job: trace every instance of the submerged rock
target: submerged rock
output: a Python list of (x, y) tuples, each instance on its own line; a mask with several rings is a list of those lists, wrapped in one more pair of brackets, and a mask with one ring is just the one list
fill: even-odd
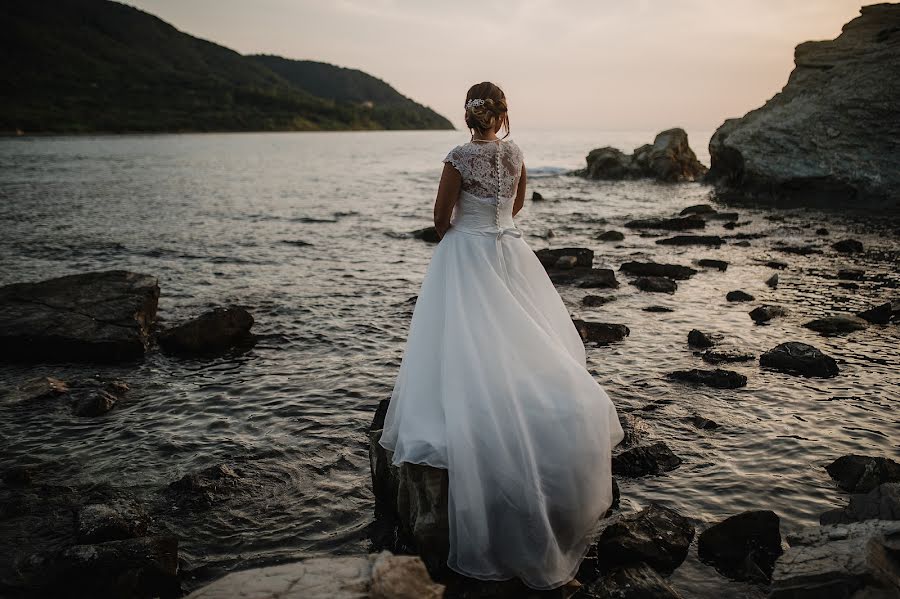
[(584, 267), (591, 267), (593, 262), (594, 252), (590, 248), (569, 247), (555, 249), (545, 248), (539, 249), (534, 252), (546, 270), (554, 267), (561, 256), (574, 256), (576, 260), (575, 266)]
[(768, 286), (773, 289), (777, 288), (777, 286), (779, 282), (779, 277), (777, 273), (776, 273), (766, 280), (765, 283)]
[(252, 315), (242, 307), (229, 307), (227, 308), (216, 308), (177, 326), (161, 332), (158, 337), (159, 344), (167, 352), (178, 354), (214, 354), (222, 352), (232, 347), (253, 340), (250, 330), (254, 323)]
[(834, 335), (856, 331), (864, 329), (868, 326), (868, 322), (860, 317), (848, 315), (836, 315), (812, 320), (804, 324), (804, 327), (825, 335)]
[(733, 389), (745, 386), (747, 382), (746, 376), (733, 371), (721, 369), (709, 370), (695, 369), (675, 371), (666, 375), (668, 379), (684, 382), (700, 384), (716, 388), (727, 389)]
[(752, 320), (757, 323), (762, 323), (767, 322), (777, 317), (781, 317), (785, 315), (786, 311), (783, 307), (774, 305), (764, 305), (756, 308), (749, 313)]
[(739, 580), (751, 580), (765, 582), (770, 578), (777, 558), (782, 554), (780, 528), (780, 521), (777, 515), (768, 509), (743, 512), (727, 518), (705, 530), (698, 536), (698, 555), (701, 560), (711, 563), (719, 570), (730, 577)]
[(612, 269), (591, 268), (590, 270), (585, 272), (578, 280), (577, 286), (581, 288), (617, 288), (619, 284)]
[(142, 358), (148, 346), (150, 329), (156, 317), (159, 289), (157, 277), (121, 270), (113, 270), (64, 276), (35, 283), (18, 283), (0, 287), (0, 360), (38, 362), (46, 361), (115, 362)]
[(857, 316), (872, 324), (888, 324), (893, 316), (893, 308), (891, 302), (886, 302), (886, 303), (858, 313)]
[(818, 377), (827, 378), (836, 376), (839, 372), (836, 361), (813, 346), (798, 342), (787, 342), (779, 345), (760, 356), (760, 365), (764, 367), (787, 373), (810, 377)]
[(820, 515), (820, 524), (832, 524), (856, 522), (875, 519), (880, 520), (900, 520), (900, 482), (881, 484), (868, 492), (851, 495), (847, 507), (831, 510)]
[(900, 482), (900, 464), (889, 458), (850, 454), (839, 457), (824, 468), (837, 483), (840, 488), (851, 493), (867, 493), (882, 483), (895, 482)]
[(629, 228), (648, 229), (675, 230), (683, 230), (701, 228), (705, 228), (706, 221), (698, 216), (681, 217), (666, 219), (657, 218), (633, 220), (626, 223), (625, 227)]
[(691, 424), (696, 428), (703, 430), (709, 430), (718, 428), (720, 425), (712, 420), (697, 414), (694, 415), (682, 417), (682, 420)]
[(634, 477), (642, 476), (650, 474), (659, 474), (673, 469), (682, 463), (682, 459), (673, 453), (669, 447), (662, 441), (658, 441), (648, 444), (636, 445), (612, 456), (612, 468), (613, 474)]
[(594, 343), (605, 344), (620, 341), (630, 334), (629, 328), (625, 325), (593, 322), (590, 322), (579, 319), (573, 319), (573, 323), (578, 331), (582, 339), (586, 343)]
[(862, 253), (864, 250), (863, 244), (857, 240), (851, 239), (845, 239), (832, 244), (832, 248), (841, 253)]
[(664, 277), (676, 280), (686, 280), (699, 272), (692, 268), (680, 265), (630, 261), (622, 264), (619, 270), (627, 274), (639, 276), (647, 276)]
[(642, 562), (631, 565), (614, 568), (606, 572), (598, 579), (586, 585), (573, 595), (571, 599), (682, 599), (680, 595), (653, 568)]
[(714, 346), (721, 338), (721, 336), (703, 333), (697, 329), (692, 329), (688, 334), (687, 341), (690, 346), (701, 348), (706, 348)]
[(712, 205), (708, 204), (699, 204), (697, 205), (693, 205), (685, 208), (679, 213), (681, 216), (694, 215), (706, 215), (715, 214), (717, 211)]
[(754, 301), (755, 297), (750, 294), (740, 290), (735, 290), (727, 293), (726, 300), (730, 302), (739, 302)]
[(677, 289), (677, 283), (673, 280), (665, 277), (657, 276), (646, 276), (640, 277), (633, 281), (633, 285), (642, 291), (648, 292), (665, 293), (674, 293)]
[(757, 357), (755, 354), (745, 352), (735, 349), (720, 348), (718, 349), (711, 349), (702, 353), (701, 358), (706, 362), (713, 364), (728, 363), (743, 362), (753, 360)]
[(678, 127), (658, 133), (652, 145), (647, 144), (635, 149), (633, 154), (625, 154), (621, 150), (608, 146), (592, 150), (586, 158), (587, 167), (574, 173), (592, 179), (619, 180), (623, 179), (650, 178), (667, 182), (693, 181), (705, 175), (707, 170), (698, 160), (689, 146), (686, 132)]
[(861, 8), (861, 16), (844, 25), (842, 32), (835, 40), (801, 43), (795, 50), (795, 67), (785, 87), (762, 107), (748, 113), (742, 118), (726, 120), (709, 142), (711, 166), (706, 180), (716, 183), (719, 194), (736, 199), (747, 197), (777, 202), (790, 201), (849, 206), (860, 202), (896, 206), (896, 190), (900, 188), (900, 169), (896, 168), (896, 141), (900, 136), (900, 78), (886, 75), (900, 70), (900, 47), (897, 43), (897, 32), (900, 28), (900, 4), (876, 4)]
[(651, 503), (648, 507), (633, 514), (616, 516), (600, 533), (597, 543), (597, 551), (600, 568), (606, 569), (643, 563), (648, 565), (661, 574), (668, 575), (684, 561), (695, 532), (694, 527), (689, 520), (676, 511), (656, 503)]
[(720, 236), (702, 235), (678, 235), (673, 237), (664, 239), (657, 240), (656, 243), (660, 245), (674, 245), (678, 246), (691, 245), (720, 246), (726, 242)]
[(729, 263), (726, 261), (714, 259), (701, 259), (697, 262), (699, 266), (707, 268), (714, 268), (718, 270), (723, 272), (727, 270)]
[(78, 512), (76, 520), (76, 531), (78, 544), (86, 544), (139, 537), (146, 534), (149, 518), (140, 505), (135, 502), (120, 499), (107, 503), (94, 503), (83, 506)]
[(596, 307), (604, 305), (608, 303), (616, 300), (616, 296), (605, 296), (591, 295), (587, 295), (582, 298), (582, 305), (589, 307)]
[(596, 236), (597, 239), (601, 241), (620, 241), (624, 240), (624, 234), (618, 231), (613, 230), (609, 230), (602, 233)]

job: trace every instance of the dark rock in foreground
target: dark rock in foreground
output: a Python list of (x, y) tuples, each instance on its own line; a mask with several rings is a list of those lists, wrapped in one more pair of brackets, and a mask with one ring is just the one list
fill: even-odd
[(832, 244), (832, 248), (841, 253), (862, 253), (864, 250), (863, 244), (857, 240), (851, 239), (845, 239)]
[(752, 301), (755, 299), (754, 296), (740, 290), (733, 290), (735, 291), (728, 292), (726, 296), (726, 300), (730, 302), (741, 302)]
[(625, 325), (593, 322), (590, 322), (578, 319), (573, 319), (573, 323), (578, 331), (582, 339), (586, 343), (590, 342), (593, 343), (606, 344), (622, 340), (630, 334), (629, 328)]
[(881, 520), (900, 520), (900, 483), (885, 483), (876, 487), (867, 493), (851, 495), (847, 507), (827, 511), (820, 516), (820, 524), (833, 524), (857, 522), (874, 519)]
[(600, 568), (605, 569), (645, 563), (661, 574), (668, 575), (678, 567), (684, 560), (695, 532), (694, 527), (689, 520), (674, 510), (652, 502), (647, 508), (632, 514), (614, 517), (611, 523), (607, 525), (599, 535), (597, 543), (597, 551)]
[(765, 583), (771, 576), (776, 559), (782, 554), (779, 517), (769, 509), (743, 512), (727, 518), (705, 530), (698, 536), (698, 554), (700, 559), (710, 563), (729, 577), (739, 580), (751, 580)]
[(615, 301), (616, 297), (612, 296), (587, 295), (582, 298), (582, 305), (589, 307), (596, 307), (604, 305), (610, 302)]
[(747, 382), (746, 376), (733, 371), (721, 369), (710, 370), (694, 369), (687, 370), (675, 371), (666, 375), (668, 379), (684, 382), (700, 384), (716, 388), (725, 389), (733, 389), (745, 386)]
[(837, 275), (838, 279), (847, 280), (853, 280), (857, 281), (864, 280), (865, 276), (865, 270), (856, 268), (849, 268), (847, 269), (840, 269)]
[(674, 230), (683, 230), (701, 228), (705, 228), (706, 221), (698, 216), (683, 217), (667, 219), (656, 218), (648, 219), (641, 219), (627, 222), (624, 226), (628, 228), (649, 229)]
[(106, 380), (98, 378), (79, 379), (66, 382), (50, 377), (41, 377), (27, 381), (14, 390), (10, 395), (15, 401), (29, 403), (40, 401), (47, 401), (57, 398), (68, 403), (76, 416), (93, 417), (102, 415), (110, 411), (126, 393), (130, 387), (122, 380)]
[(835, 40), (801, 43), (795, 50), (795, 67), (784, 88), (763, 106), (738, 119), (729, 119), (716, 131), (709, 143), (711, 166), (706, 180), (716, 183), (719, 194), (733, 199), (750, 198), (780, 202), (786, 201), (854, 207), (860, 203), (896, 207), (900, 178), (896, 148), (900, 133), (900, 77), (893, 76), (900, 68), (900, 53), (896, 33), (900, 27), (900, 4), (876, 4), (861, 8), (861, 16), (844, 25), (842, 32)]
[(688, 144), (687, 135), (683, 129), (677, 128), (661, 132), (656, 137), (652, 145), (648, 144), (636, 148), (631, 156), (618, 149), (608, 146), (592, 150), (586, 158), (587, 167), (574, 173), (593, 179), (615, 180), (645, 178), (653, 178), (659, 181), (672, 182), (693, 181), (705, 175), (707, 170), (698, 160)]
[(891, 302), (886, 302), (886, 303), (858, 313), (857, 316), (872, 324), (888, 324), (893, 316), (893, 308)]
[(714, 259), (701, 259), (698, 261), (698, 265), (705, 268), (714, 268), (718, 270), (723, 272), (727, 270), (729, 263), (726, 261)]
[(216, 308), (180, 325), (159, 333), (158, 341), (164, 351), (176, 354), (212, 354), (219, 353), (239, 344), (252, 340), (250, 330), (254, 322), (252, 315), (242, 307), (229, 307), (227, 308)]
[(783, 316), (786, 314), (786, 310), (780, 306), (770, 305), (764, 305), (756, 308), (749, 313), (752, 320), (757, 323), (768, 322), (774, 318)]
[(687, 341), (690, 346), (701, 348), (708, 348), (714, 346), (721, 337), (713, 334), (707, 334), (697, 329), (692, 329), (688, 334)]
[(581, 276), (578, 280), (577, 286), (581, 288), (617, 288), (619, 284), (615, 276), (614, 271), (610, 269), (592, 268)]
[(664, 239), (657, 240), (656, 243), (660, 245), (672, 245), (681, 246), (690, 245), (719, 246), (725, 243), (721, 237), (708, 235), (678, 235), (673, 237)]
[(119, 499), (108, 503), (94, 503), (82, 506), (77, 515), (76, 522), (76, 531), (78, 544), (95, 543), (139, 537), (146, 534), (149, 521), (148, 517), (141, 506), (135, 502)]
[(618, 231), (613, 230), (609, 230), (597, 235), (597, 239), (601, 241), (622, 241), (624, 238), (624, 234)]
[(849, 315), (835, 315), (816, 319), (803, 324), (804, 327), (825, 335), (834, 335), (852, 332), (864, 329), (868, 326), (868, 322), (860, 317)]
[(851, 454), (839, 457), (824, 468), (837, 483), (840, 488), (851, 493), (867, 493), (882, 483), (895, 482), (900, 482), (900, 464), (888, 458)]
[(677, 289), (677, 284), (674, 280), (664, 277), (652, 276), (638, 277), (632, 284), (642, 291), (648, 292), (665, 293), (674, 293)]
[(631, 261), (622, 264), (619, 270), (627, 274), (641, 276), (651, 276), (664, 277), (676, 280), (687, 280), (699, 271), (689, 267), (678, 265), (649, 262), (641, 262)]
[(229, 466), (225, 464), (220, 464), (195, 472), (186, 474), (180, 479), (169, 484), (165, 494), (180, 507), (200, 510), (209, 508), (241, 490), (242, 477)]
[(760, 356), (760, 365), (764, 367), (787, 373), (810, 377), (830, 378), (840, 373), (836, 361), (813, 346), (798, 342), (787, 342), (779, 345)]
[(75, 361), (118, 362), (142, 357), (148, 346), (149, 332), (156, 315), (159, 289), (156, 277), (122, 270), (114, 270), (64, 276), (36, 283), (18, 283), (0, 287), (0, 361)]
[(681, 599), (681, 595), (671, 588), (665, 579), (652, 568), (642, 562), (632, 565), (615, 568), (605, 573), (597, 580), (586, 585), (573, 595), (570, 599)]
[(657, 474), (674, 469), (681, 464), (682, 459), (673, 453), (669, 447), (661, 440), (653, 443), (633, 446), (612, 457), (612, 468), (613, 474), (632, 477), (636, 477), (651, 474)]

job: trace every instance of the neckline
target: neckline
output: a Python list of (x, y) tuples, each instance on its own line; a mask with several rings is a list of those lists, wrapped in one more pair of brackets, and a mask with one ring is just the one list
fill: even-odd
[(490, 140), (471, 140), (465, 143), (481, 146), (485, 146), (491, 143), (498, 142), (508, 142), (512, 141), (511, 139), (498, 138)]

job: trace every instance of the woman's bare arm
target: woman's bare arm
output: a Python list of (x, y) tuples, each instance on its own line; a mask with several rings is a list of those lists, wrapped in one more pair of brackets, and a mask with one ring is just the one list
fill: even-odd
[(461, 186), (461, 176), (458, 170), (449, 163), (445, 163), (441, 177), (434, 207), (434, 224), (439, 238), (442, 238), (450, 226), (450, 221), (454, 205), (457, 202)]
[(517, 192), (514, 201), (512, 213), (514, 217), (523, 207), (526, 190), (527, 179), (525, 166), (523, 162), (517, 189)]

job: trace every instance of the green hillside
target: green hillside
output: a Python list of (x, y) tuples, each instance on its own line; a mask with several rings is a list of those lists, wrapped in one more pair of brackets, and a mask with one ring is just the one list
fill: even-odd
[[(5, 0), (0, 3), (0, 20), (5, 25), (0, 41), (0, 132), (130, 132), (453, 128), (447, 119), (405, 98), (384, 83), (364, 73), (318, 63), (313, 80), (307, 82), (295, 75), (281, 76), (265, 64), (276, 57), (246, 57), (227, 48), (184, 34), (160, 19), (129, 6), (105, 0)], [(321, 96), (310, 91), (328, 89), (329, 70), (334, 73), (336, 94)], [(368, 89), (378, 90), (375, 98), (366, 97)], [(280, 59), (289, 64), (304, 62)]]

